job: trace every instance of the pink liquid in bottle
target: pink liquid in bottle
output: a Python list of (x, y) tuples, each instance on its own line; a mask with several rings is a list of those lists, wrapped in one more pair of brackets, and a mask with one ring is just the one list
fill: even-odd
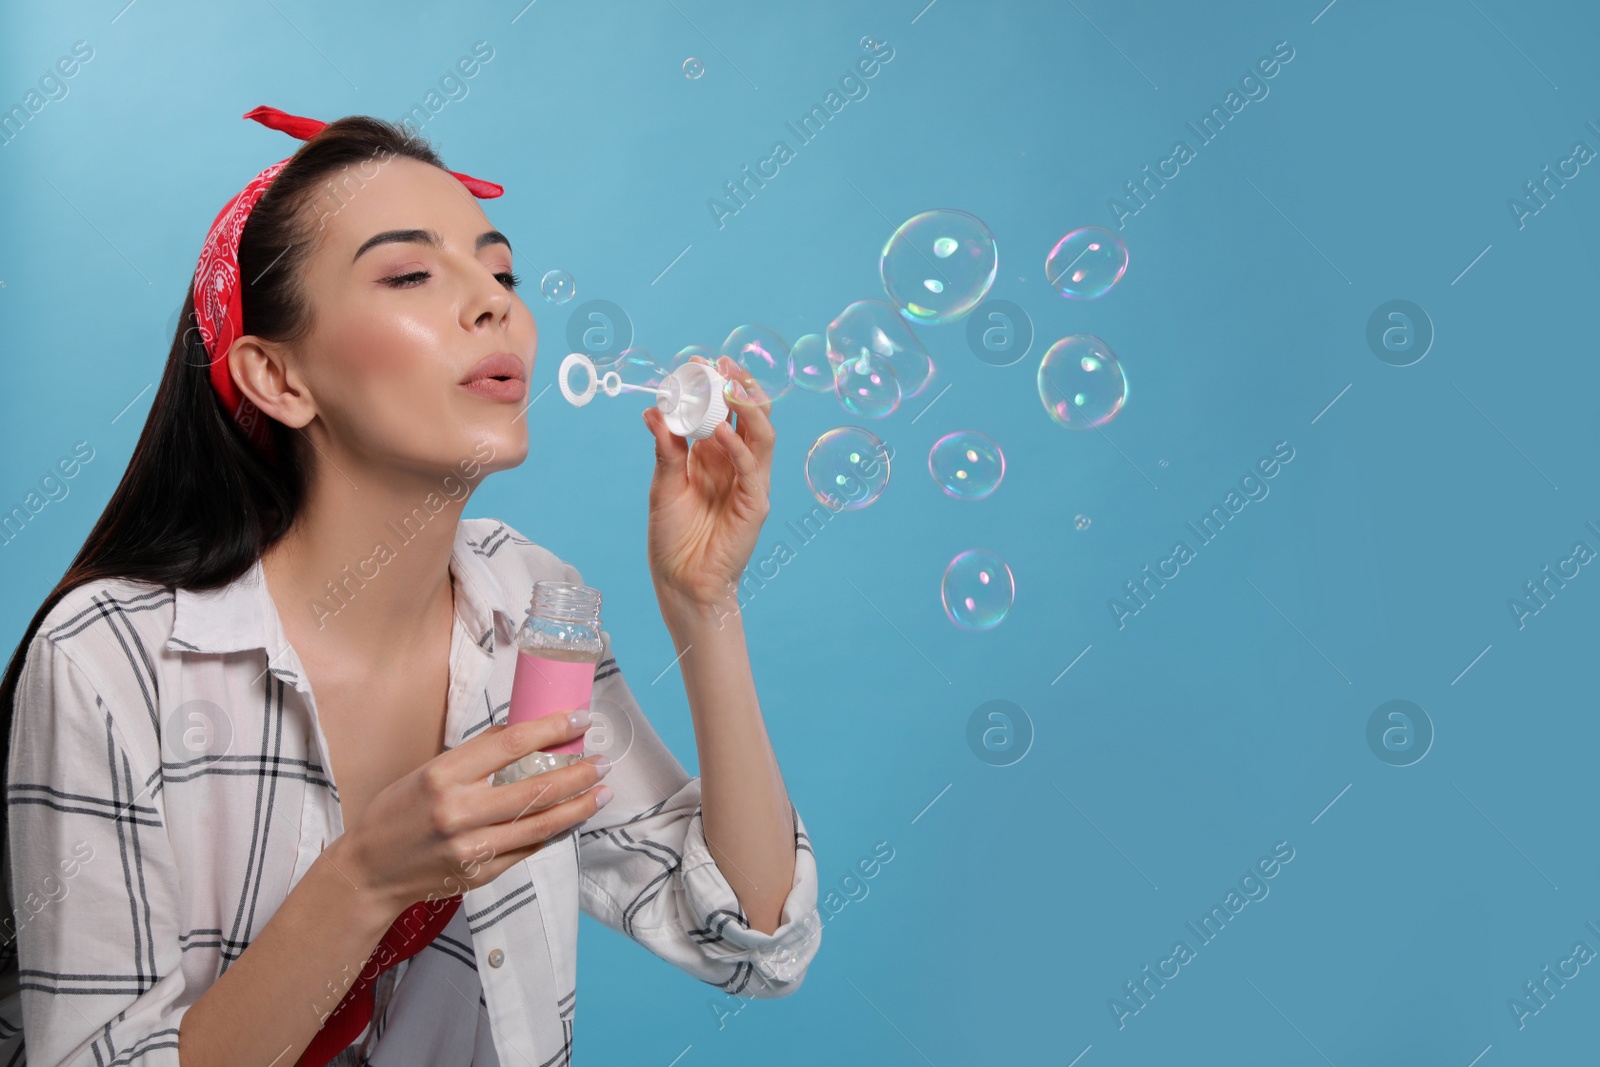
[[(538, 581), (534, 586), (529, 615), (515, 635), (517, 655), (507, 717), (507, 725), (578, 710), (589, 710), (596, 667), (603, 654), (604, 644), (599, 622), (600, 592), (581, 585), (554, 581)], [(493, 784), (503, 785), (570, 765), (584, 758), (585, 733), (530, 753), (495, 774)]]
[[(590, 706), (596, 663), (593, 655), (585, 653), (583, 659), (565, 660), (519, 651), (516, 664), (507, 722), (513, 724), (552, 714), (565, 714), (573, 710), (587, 710)], [(570, 741), (544, 748), (545, 752), (564, 754), (582, 754), (585, 738), (581, 735)]]

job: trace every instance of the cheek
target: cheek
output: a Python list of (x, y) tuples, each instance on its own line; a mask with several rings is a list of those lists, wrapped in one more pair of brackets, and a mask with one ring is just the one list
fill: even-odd
[(366, 424), (387, 422), (395, 418), (414, 419), (420, 410), (448, 402), (449, 388), (458, 378), (455, 366), (464, 353), (445, 352), (442, 329), (418, 311), (395, 312), (393, 308), (344, 317), (321, 332), (318, 356), (322, 363), (312, 382), (320, 400), (331, 409), (342, 409), (350, 421)]

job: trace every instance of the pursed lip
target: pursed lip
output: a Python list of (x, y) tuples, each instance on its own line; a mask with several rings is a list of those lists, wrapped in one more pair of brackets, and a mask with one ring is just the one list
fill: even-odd
[(514, 354), (506, 352), (499, 352), (486, 357), (473, 366), (460, 383), (464, 385), (480, 379), (503, 378), (525, 381), (527, 375), (522, 360)]

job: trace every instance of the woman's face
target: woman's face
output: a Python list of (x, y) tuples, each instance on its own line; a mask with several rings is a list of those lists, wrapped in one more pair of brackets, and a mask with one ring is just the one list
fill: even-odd
[[(313, 317), (312, 331), (291, 357), (337, 450), (433, 474), (445, 467), (464, 472), (463, 463), (482, 465), (486, 472), (519, 465), (528, 454), (527, 409), (538, 335), (531, 312), (511, 287), (512, 251), (464, 186), (441, 168), (394, 155), (375, 167), (349, 168), (314, 205), (318, 241), (307, 261), (304, 282)], [(514, 370), (522, 380), (469, 388), (463, 384), (481, 360), (498, 354), (513, 357), (496, 374)]]

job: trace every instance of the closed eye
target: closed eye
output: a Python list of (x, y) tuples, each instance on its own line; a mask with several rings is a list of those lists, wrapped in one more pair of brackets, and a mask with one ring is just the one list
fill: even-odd
[[(420, 270), (383, 279), (384, 283), (393, 288), (411, 288), (430, 277), (431, 272)], [(515, 290), (521, 283), (521, 278), (512, 271), (495, 273), (495, 277), (509, 290)]]

